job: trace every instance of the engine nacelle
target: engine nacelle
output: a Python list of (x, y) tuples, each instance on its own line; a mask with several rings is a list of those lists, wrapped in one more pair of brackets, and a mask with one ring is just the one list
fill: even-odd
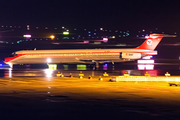
[(139, 59), (143, 57), (144, 56), (140, 53), (120, 53), (120, 58), (125, 59)]

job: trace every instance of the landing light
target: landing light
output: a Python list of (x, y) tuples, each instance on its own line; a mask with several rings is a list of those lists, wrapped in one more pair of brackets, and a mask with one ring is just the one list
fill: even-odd
[(49, 57), (47, 60), (47, 63), (50, 63), (51, 61), (51, 59)]

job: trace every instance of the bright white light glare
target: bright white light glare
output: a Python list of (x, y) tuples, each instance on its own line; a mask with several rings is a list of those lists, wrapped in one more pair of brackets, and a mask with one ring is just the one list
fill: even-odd
[(53, 35), (51, 35), (50, 38), (53, 39), (56, 37)]
[(100, 28), (100, 30), (103, 30), (103, 28)]
[(45, 71), (46, 77), (52, 77), (53, 70), (49, 69), (46, 69)]
[(154, 65), (138, 65), (138, 70), (154, 70)]
[(108, 42), (108, 38), (103, 38), (103, 42)]
[(31, 35), (23, 35), (23, 37), (30, 38), (31, 38)]
[(70, 32), (67, 31), (63, 32), (63, 35), (69, 35), (69, 33)]
[(145, 36), (146, 39), (150, 38), (148, 37), (150, 36)]
[(50, 63), (51, 61), (51, 59), (49, 57), (47, 60), (47, 63)]
[(154, 63), (154, 60), (138, 60), (138, 63), (152, 63), (150, 64)]
[(13, 69), (13, 64), (11, 63), (7, 63), (11, 69), (12, 67)]
[(109, 39), (107, 38), (103, 38), (104, 41), (107, 41)]
[(9, 68), (9, 76), (11, 79), (12, 75), (12, 70), (13, 69)]

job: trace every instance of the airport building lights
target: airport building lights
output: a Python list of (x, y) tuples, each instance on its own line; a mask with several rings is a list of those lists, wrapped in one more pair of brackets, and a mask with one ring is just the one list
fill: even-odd
[(69, 33), (70, 32), (67, 31), (63, 32), (63, 35), (69, 35)]
[(104, 43), (105, 42), (108, 42), (108, 38), (103, 38)]
[(31, 35), (29, 34), (25, 34), (27, 35), (23, 35), (23, 37), (27, 38), (31, 38)]
[(53, 35), (51, 35), (50, 38), (53, 39), (56, 37)]

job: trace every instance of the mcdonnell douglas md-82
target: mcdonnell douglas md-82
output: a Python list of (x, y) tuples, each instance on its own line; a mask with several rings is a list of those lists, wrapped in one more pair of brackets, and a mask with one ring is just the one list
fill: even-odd
[(14, 64), (25, 64), (54, 63), (94, 63), (99, 64), (97, 63), (112, 62), (119, 62), (139, 59), (152, 55), (157, 55), (157, 51), (154, 50), (159, 43), (162, 39), (164, 37), (175, 37), (171, 35), (159, 34), (150, 34), (150, 35), (144, 43), (138, 47), (129, 49), (84, 49), (64, 50), (25, 50), (17, 51), (12, 54), (15, 56), (5, 58), (5, 63), (9, 64), (11, 66)]

